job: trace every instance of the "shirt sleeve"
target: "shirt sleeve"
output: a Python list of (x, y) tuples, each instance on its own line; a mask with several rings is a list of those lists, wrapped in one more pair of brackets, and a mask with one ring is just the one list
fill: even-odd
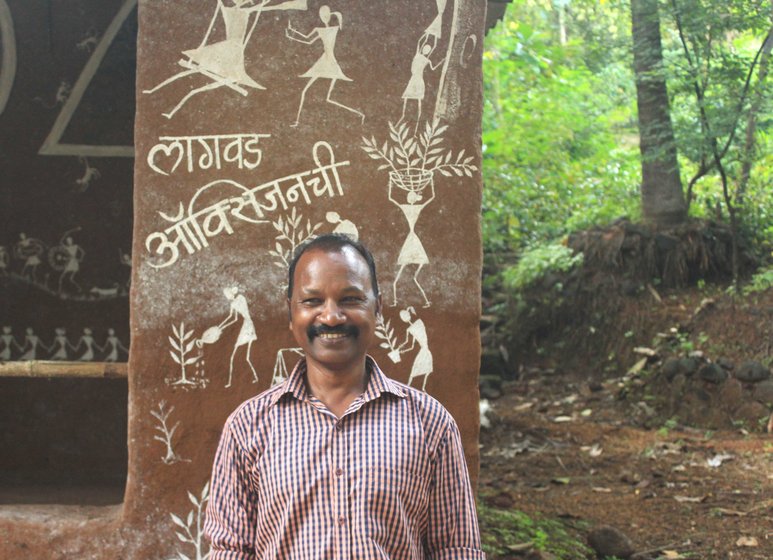
[(213, 466), (211, 489), (204, 529), (212, 545), (210, 560), (255, 560), (256, 511), (257, 497), (250, 479), (250, 471), (244, 451), (234, 437), (233, 430), (229, 422), (223, 430)]
[(437, 450), (434, 481), (429, 500), (428, 523), (426, 544), (428, 557), (433, 560), (485, 560), (486, 556), (481, 550), (480, 537), (475, 504), (461, 442), (461, 438), (456, 424), (452, 421)]

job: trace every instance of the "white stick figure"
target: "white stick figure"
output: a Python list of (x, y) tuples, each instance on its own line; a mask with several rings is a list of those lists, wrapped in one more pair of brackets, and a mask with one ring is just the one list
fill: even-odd
[(124, 253), (119, 247), (119, 258), (120, 264), (128, 268), (129, 270), (129, 274), (127, 279), (125, 283), (125, 287), (128, 291), (131, 281), (131, 277), (132, 259), (130, 253)]
[(441, 60), (435, 64), (429, 59), (434, 47), (424, 40), (420, 40), (417, 46), (417, 49), (411, 64), (411, 77), (402, 95), (403, 101), (402, 115), (398, 124), (406, 119), (406, 111), (409, 100), (416, 100), (417, 106), (416, 124), (414, 130), (415, 135), (421, 118), (422, 104), (426, 90), (424, 78), (424, 74), (425, 70), (428, 66), (433, 71), (437, 69), (443, 61)]
[(54, 101), (50, 104), (47, 104), (41, 97), (35, 97), (34, 100), (37, 101), (47, 109), (51, 109), (59, 105), (64, 105), (67, 101), (72, 91), (72, 87), (70, 83), (64, 80), (60, 82), (54, 97)]
[(66, 336), (66, 330), (63, 328), (55, 328), (55, 337), (51, 347), (54, 352), (50, 357), (51, 360), (67, 360), (68, 356), (67, 349), (70, 348), (74, 351), (75, 350), (69, 342)]
[(65, 233), (60, 240), (59, 245), (52, 248), (49, 252), (49, 262), (52, 268), (61, 272), (58, 282), (58, 290), (61, 295), (63, 291), (65, 278), (81, 293), (82, 289), (75, 279), (75, 277), (80, 269), (80, 264), (85, 256), (85, 252), (79, 245), (75, 244), (70, 234), (81, 229), (76, 228)]
[(45, 251), (45, 245), (38, 239), (27, 237), (23, 231), (20, 235), (20, 239), (16, 244), (14, 248), (14, 252), (17, 259), (24, 260), (24, 264), (21, 273), (22, 277), (27, 278), (28, 276), (32, 283), (37, 283), (36, 275), (38, 266), (41, 264), (41, 256)]
[(85, 157), (78, 157), (79, 161), (84, 164), (85, 168), (82, 176), (76, 179), (77, 191), (80, 192), (85, 192), (89, 187), (92, 181), (100, 178), (101, 174), (97, 168), (90, 166), (88, 159)]
[(241, 318), (242, 324), (230, 358), (228, 383), (224, 387), (231, 387), (232, 380), (234, 357), (239, 347), (246, 345), (246, 361), (252, 371), (253, 377), (253, 382), (258, 382), (258, 375), (250, 360), (251, 345), (257, 338), (253, 322), (250, 315), (246, 298), (239, 291), (237, 287), (228, 287), (223, 289), (223, 293), (230, 302), (230, 309), (229, 314), (224, 321), (217, 326), (221, 332), (231, 325), (235, 323)]
[(95, 356), (95, 352), (94, 352), (96, 344), (95, 340), (92, 335), (92, 330), (87, 327), (83, 329), (83, 334), (80, 338), (77, 345), (73, 349), (76, 353), (81, 348), (82, 344), (85, 348), (84, 353), (75, 360), (80, 361), (92, 361)]
[(278, 350), (276, 357), (271, 384), (273, 386), (281, 383), (287, 379), (290, 370), (288, 368), (285, 360), (284, 353), (294, 353), (303, 357), (303, 352), (302, 348), (282, 348)]
[(334, 211), (331, 211), (326, 213), (326, 219), (330, 224), (337, 224), (332, 233), (345, 235), (356, 241), (358, 240), (359, 234), (357, 226), (351, 221), (346, 219), (342, 219), (338, 213)]
[(121, 342), (115, 334), (115, 330), (112, 328), (108, 328), (108, 335), (104, 345), (100, 350), (103, 352), (107, 349), (107, 354), (104, 359), (105, 362), (117, 362), (119, 355), (119, 349), (128, 355), (128, 349), (124, 347)]
[(90, 30), (87, 34), (83, 36), (83, 39), (76, 43), (76, 49), (90, 53), (94, 50), (98, 42), (99, 38), (98, 34), (94, 31)]
[(24, 351), (18, 343), (12, 333), (12, 328), (9, 326), (4, 326), (0, 335), (0, 343), (2, 343), (2, 348), (0, 351), (0, 361), (7, 361), (11, 359), (13, 347), (15, 348), (20, 352)]
[(10, 264), (10, 256), (5, 246), (0, 246), (0, 276), (8, 276), (8, 268)]
[[(352, 81), (342, 70), (335, 56), (334, 52), (337, 35), (342, 26), (342, 17), (340, 12), (332, 12), (327, 5), (323, 5), (318, 12), (324, 27), (316, 27), (309, 34), (304, 34), (292, 28), (290, 22), (285, 34), (289, 39), (309, 45), (313, 44), (318, 40), (322, 42), (323, 52), (319, 59), (300, 77), (309, 79), (302, 92), (296, 120), (291, 126), (296, 127), (299, 123), (305, 99), (306, 92), (317, 79), (330, 79), (330, 86), (325, 100), (330, 103), (360, 116), (363, 124), (365, 118), (364, 114), (357, 110), (334, 100), (331, 96), (337, 80)], [(338, 25), (330, 25), (332, 15), (336, 17)]]
[[(424, 300), (424, 307), (429, 307), (430, 303), (424, 290), (418, 280), (418, 276), (423, 266), (429, 263), (429, 259), (421, 241), (415, 231), (415, 225), (422, 211), (435, 197), (434, 185), (431, 172), (427, 172), (426, 181), (422, 181), (415, 184), (406, 182), (405, 178), (400, 178), (396, 172), (390, 172), (389, 198), (403, 213), (409, 225), (409, 232), (403, 244), (399, 254), (397, 263), (399, 267), (396, 277), (393, 283), (393, 305), (397, 305), (397, 285), (403, 271), (407, 265), (417, 265), (413, 278)], [(394, 190), (396, 188), (405, 192), (405, 203), (397, 199)], [(430, 194), (428, 198), (424, 199), (426, 187), (430, 187)]]
[[(307, 0), (289, 0), (273, 6), (269, 6), (270, 0), (263, 0), (257, 4), (253, 4), (253, 0), (232, 0), (232, 5), (226, 5), (222, 0), (218, 0), (218, 4), (209, 26), (201, 43), (197, 48), (183, 51), (184, 58), (178, 62), (185, 69), (143, 93), (150, 94), (179, 79), (194, 74), (199, 74), (208, 78), (212, 82), (189, 91), (172, 110), (162, 115), (170, 119), (189, 99), (200, 93), (222, 87), (227, 87), (246, 97), (248, 88), (262, 90), (266, 88), (248, 75), (245, 68), (245, 49), (256, 27), (262, 12), (276, 10), (307, 9)], [(225, 29), (225, 40), (207, 44), (218, 20), (218, 15), (222, 18)]]
[[(398, 348), (402, 354), (412, 351), (414, 347), (418, 344), (419, 348), (413, 363), (407, 384), (410, 386), (414, 378), (424, 376), (422, 391), (426, 390), (427, 381), (433, 370), (433, 357), (428, 345), (428, 341), (426, 327), (422, 319), (416, 318), (413, 322), (411, 319), (415, 312), (414, 307), (409, 307), (400, 311), (400, 318), (408, 324), (406, 332), (406, 339)], [(409, 342), (411, 347), (403, 349)]]
[(43, 348), (48, 352), (50, 352), (51, 348), (42, 343), (40, 339), (34, 332), (32, 328), (27, 328), (26, 331), (25, 342), (23, 348), (26, 351), (17, 359), (24, 361), (28, 361), (37, 359), (37, 350), (39, 346)]

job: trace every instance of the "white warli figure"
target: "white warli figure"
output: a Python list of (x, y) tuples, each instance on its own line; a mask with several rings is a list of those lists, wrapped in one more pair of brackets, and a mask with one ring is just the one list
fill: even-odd
[(45, 245), (38, 239), (28, 237), (22, 232), (19, 240), (14, 247), (15, 257), (24, 261), (21, 273), (21, 277), (28, 278), (33, 283), (37, 283), (37, 269), (41, 263), (41, 256), (45, 251)]
[(66, 330), (63, 328), (55, 328), (55, 336), (54, 341), (51, 347), (53, 353), (50, 357), (51, 360), (68, 360), (68, 353), (67, 351), (68, 347), (74, 351), (75, 350), (69, 342), (66, 336)]
[(80, 285), (76, 282), (75, 277), (80, 269), (80, 264), (85, 256), (85, 251), (79, 246), (74, 243), (72, 237), (67, 236), (64, 240), (60, 247), (66, 257), (62, 271), (58, 282), (59, 292), (61, 293), (63, 289), (63, 282), (67, 277), (71, 284), (75, 286), (79, 292), (82, 291)]
[(127, 348), (126, 349), (115, 334), (115, 330), (113, 328), (109, 328), (107, 332), (108, 334), (107, 338), (103, 347), (102, 346), (102, 351), (107, 351), (107, 354), (104, 359), (105, 362), (114, 362), (118, 361), (119, 354), (119, 350), (127, 354), (129, 352)]
[(336, 225), (332, 233), (338, 234), (342, 234), (347, 236), (355, 241), (359, 240), (359, 234), (357, 226), (351, 221), (343, 218), (335, 211), (326, 212), (326, 220), (330, 223)]
[(414, 135), (418, 131), (418, 127), (421, 119), (422, 109), (422, 103), (424, 99), (426, 90), (424, 75), (425, 70), (428, 66), (434, 72), (444, 60), (440, 60), (434, 65), (430, 58), (432, 54), (434, 47), (423, 37), (417, 46), (417, 49), (411, 64), (411, 75), (408, 83), (402, 95), (403, 101), (402, 115), (398, 124), (406, 119), (406, 111), (409, 100), (415, 100), (417, 103), (417, 108), (416, 121), (414, 129)]
[[(413, 279), (424, 300), (424, 307), (429, 307), (430, 303), (425, 292), (418, 279), (419, 274), (424, 266), (430, 262), (428, 256), (420, 239), (414, 230), (421, 213), (427, 205), (433, 201), (435, 197), (434, 185), (431, 175), (421, 178), (426, 180), (416, 184), (409, 184), (403, 179), (390, 178), (389, 200), (401, 210), (409, 226), (409, 232), (402, 246), (397, 260), (398, 270), (393, 285), (393, 305), (397, 305), (397, 285), (401, 275), (407, 265), (416, 265)], [(401, 200), (395, 197), (395, 190), (405, 191)], [(426, 192), (428, 187), (430, 192)]]
[[(327, 5), (322, 5), (319, 11), (319, 16), (324, 26), (314, 28), (310, 33), (304, 34), (294, 29), (289, 22), (286, 32), (287, 38), (310, 46), (318, 40), (322, 43), (323, 52), (319, 59), (300, 77), (309, 79), (302, 92), (296, 120), (291, 126), (298, 127), (305, 99), (305, 95), (314, 82), (319, 79), (330, 80), (330, 87), (325, 101), (360, 116), (362, 124), (366, 115), (353, 108), (336, 101), (331, 98), (337, 80), (353, 81), (344, 74), (337, 60), (334, 52), (337, 36), (342, 27), (342, 16), (340, 12), (332, 12)], [(337, 25), (331, 25), (331, 21), (334, 16), (337, 21)]]
[(10, 263), (10, 256), (5, 246), (0, 246), (0, 276), (8, 276), (8, 270)]
[(19, 352), (23, 351), (21, 346), (18, 343), (12, 333), (12, 327), (8, 326), (2, 326), (2, 334), (0, 334), (0, 343), (2, 343), (2, 349), (0, 349), (0, 360), (5, 361), (9, 361), (12, 356), (13, 349), (16, 348)]
[(251, 318), (246, 298), (240, 293), (238, 287), (227, 287), (223, 289), (223, 293), (230, 303), (229, 315), (219, 324), (206, 330), (196, 342), (196, 346), (200, 348), (205, 344), (212, 344), (219, 340), (224, 330), (235, 323), (241, 318), (242, 322), (230, 359), (228, 380), (225, 387), (230, 387), (232, 383), (234, 359), (236, 353), (239, 348), (246, 345), (246, 354), (245, 359), (253, 374), (253, 382), (258, 382), (258, 375), (250, 359), (251, 348), (252, 344), (257, 338), (253, 322)]
[(39, 346), (45, 349), (50, 354), (51, 348), (42, 343), (39, 337), (34, 332), (33, 328), (27, 328), (26, 331), (25, 342), (22, 348), (25, 351), (18, 359), (22, 361), (29, 361), (38, 359), (37, 352)]
[[(269, 0), (261, 0), (256, 3), (252, 0), (232, 0), (227, 6), (222, 0), (218, 0), (216, 10), (202, 41), (198, 47), (183, 52), (184, 57), (177, 63), (185, 69), (143, 93), (150, 94), (184, 77), (197, 74), (211, 80), (207, 84), (189, 91), (173, 109), (163, 115), (170, 119), (193, 96), (206, 91), (227, 87), (245, 97), (248, 93), (248, 89), (261, 90), (266, 88), (248, 75), (245, 68), (245, 50), (257, 26), (260, 16), (264, 12), (279, 10), (307, 10), (307, 0), (290, 0), (271, 6)], [(225, 31), (225, 39), (214, 42), (209, 42), (219, 15), (222, 19)]]
[(93, 361), (95, 356), (95, 347), (97, 347), (94, 337), (92, 335), (92, 330), (87, 327), (83, 329), (83, 334), (80, 338), (77, 345), (72, 350), (76, 352), (84, 345), (84, 352), (77, 359), (77, 361)]
[[(417, 318), (412, 320), (415, 315), (415, 310), (412, 306), (400, 311), (400, 317), (408, 326), (406, 332), (406, 339), (398, 348), (401, 353), (406, 353), (412, 351), (417, 344), (419, 349), (414, 359), (407, 384), (410, 385), (415, 378), (423, 376), (422, 391), (425, 391), (428, 378), (433, 371), (433, 357), (428, 345), (428, 340), (426, 327), (422, 319)], [(404, 348), (404, 347), (410, 342), (410, 348)]]

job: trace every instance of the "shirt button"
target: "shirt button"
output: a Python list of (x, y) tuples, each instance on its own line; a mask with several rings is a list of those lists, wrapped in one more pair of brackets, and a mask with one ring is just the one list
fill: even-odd
[(338, 467), (335, 471), (335, 475), (338, 477), (341, 477), (343, 474), (343, 469), (339, 468)]
[(340, 527), (341, 526), (345, 525), (346, 521), (347, 520), (343, 517), (339, 517), (338, 519), (338, 523)]
[(342, 431), (343, 430), (343, 426), (341, 422), (342, 421), (337, 421), (335, 425), (335, 429), (338, 431)]

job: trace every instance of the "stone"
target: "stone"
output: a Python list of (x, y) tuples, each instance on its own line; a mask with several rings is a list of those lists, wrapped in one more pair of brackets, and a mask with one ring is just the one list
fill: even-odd
[(666, 379), (670, 382), (679, 374), (682, 372), (681, 364), (679, 358), (669, 357), (664, 363), (661, 368), (661, 372)]
[(588, 545), (595, 551), (600, 558), (610, 557), (614, 557), (625, 560), (629, 558), (636, 552), (632, 542), (629, 537), (616, 528), (609, 526), (600, 526), (590, 531), (587, 538)]
[(727, 412), (731, 412), (740, 407), (743, 403), (743, 387), (740, 381), (732, 378), (723, 383), (717, 396), (718, 404)]
[(737, 371), (736, 376), (739, 380), (746, 382), (759, 382), (770, 378), (770, 369), (756, 361), (747, 361), (742, 364)]
[(698, 359), (690, 357), (686, 357), (688, 358), (683, 358), (679, 361), (681, 372), (688, 376), (691, 376), (698, 371), (700, 363)]
[(699, 377), (705, 381), (716, 384), (719, 384), (725, 381), (729, 377), (726, 371), (716, 363), (707, 363), (700, 368), (698, 372)]
[(764, 418), (767, 419), (771, 413), (771, 411), (769, 407), (756, 401), (751, 401), (743, 404), (733, 413), (733, 420), (743, 422), (747, 429), (756, 429), (760, 420)]
[(773, 405), (773, 380), (767, 380), (755, 384), (753, 392), (753, 397), (756, 401), (769, 406)]
[(729, 371), (731, 371), (735, 368), (735, 364), (732, 360), (722, 357), (721, 357), (715, 362), (718, 364), (723, 368)]

